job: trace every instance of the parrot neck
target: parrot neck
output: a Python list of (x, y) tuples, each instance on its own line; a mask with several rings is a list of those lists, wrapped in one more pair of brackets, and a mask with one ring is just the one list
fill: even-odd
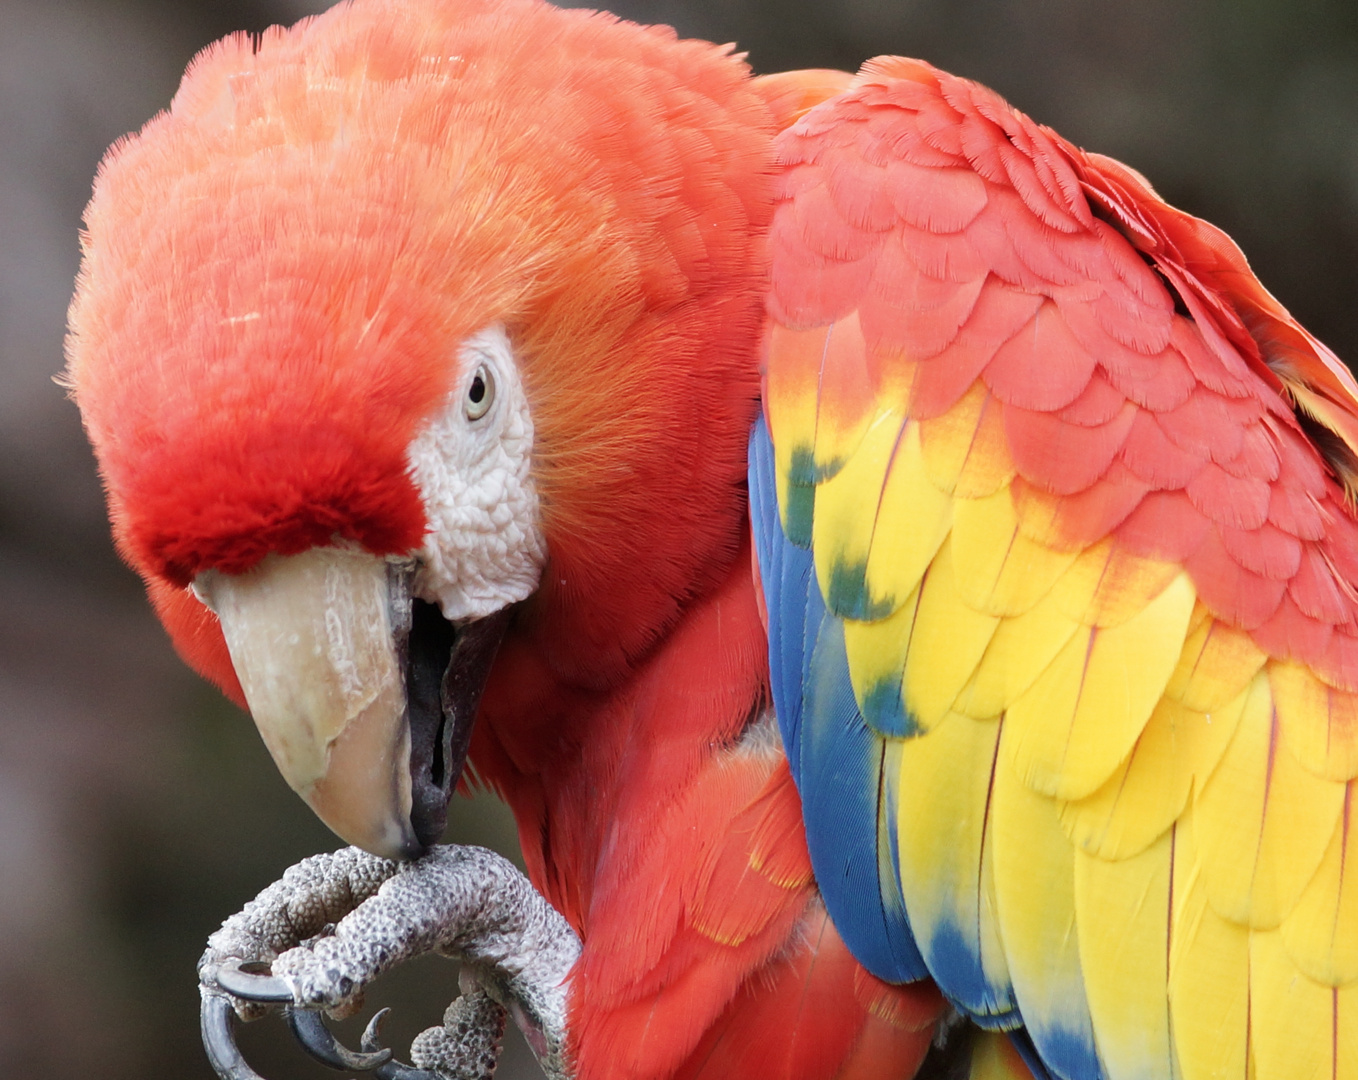
[(539, 639), (512, 629), (503, 644), (484, 693), (470, 756), (476, 779), (501, 792), (515, 813), (530, 874), (580, 930), (589, 928), (593, 889), (606, 864), (622, 855), (615, 846), (622, 828), (648, 834), (655, 822), (657, 793), (680, 791), (713, 755), (734, 745), (765, 710), (768, 699), (766, 632), (760, 617), (747, 540), (715, 589), (690, 608), (626, 678), (607, 688), (583, 687), (562, 675)]
[[(603, 688), (627, 676), (689, 605), (719, 584), (744, 541), (746, 449), (760, 394), (759, 358), (768, 286), (767, 232), (775, 199), (773, 138), (821, 101), (846, 89), (853, 77), (839, 71), (809, 70), (752, 78), (736, 58), (647, 33), (638, 41), (661, 61), (646, 68), (648, 95), (609, 94), (612, 127), (593, 127), (582, 143), (608, 180), (609, 228), (617, 230), (636, 281), (611, 293), (634, 297), (634, 317), (618, 334), (555, 347), (527, 339), (525, 379), (535, 422), (535, 478), (541, 493), (549, 561), (538, 593), (524, 611), (523, 632), (534, 635), (549, 664), (569, 682)], [(594, 313), (609, 292), (595, 275), (579, 276), (566, 303)], [(638, 200), (637, 190), (672, 195)], [(635, 152), (619, 156), (618, 143), (632, 144)]]
[[(743, 64), (725, 53), (693, 53), (694, 44), (645, 36), (645, 46), (665, 60), (646, 69), (654, 93), (631, 100), (611, 94), (614, 127), (593, 129), (582, 141), (608, 178), (609, 228), (617, 230), (636, 280), (610, 292), (634, 297), (634, 316), (617, 334), (550, 346), (526, 339), (525, 377), (535, 424), (535, 479), (541, 494), (549, 561), (538, 592), (520, 619), (552, 667), (568, 681), (601, 688), (627, 676), (691, 603), (720, 583), (741, 546), (746, 525), (746, 447), (760, 396), (759, 359), (768, 286), (767, 232), (775, 200), (774, 135), (852, 81), (844, 72), (813, 70), (750, 78)], [(564, 302), (594, 312), (609, 289), (591, 276), (574, 280), (575, 298)], [(619, 160), (618, 142), (633, 143), (637, 151)], [(638, 189), (674, 195), (638, 200)], [(641, 161), (654, 167), (644, 177), (636, 171)]]

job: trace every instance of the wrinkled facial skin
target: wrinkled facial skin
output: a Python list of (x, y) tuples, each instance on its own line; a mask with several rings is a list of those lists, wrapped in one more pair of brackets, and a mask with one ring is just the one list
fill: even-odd
[(460, 378), (443, 411), (414, 439), (409, 452), (411, 468), (427, 514), (428, 526), (413, 589), (420, 598), (437, 604), (449, 622), (481, 618), (527, 597), (536, 589), (547, 553), (538, 520), (538, 498), (529, 467), (534, 429), (512, 348), (504, 328), (496, 324), (467, 339), (460, 353)]

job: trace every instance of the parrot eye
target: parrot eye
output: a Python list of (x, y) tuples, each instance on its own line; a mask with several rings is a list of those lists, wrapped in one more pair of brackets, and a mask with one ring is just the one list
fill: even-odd
[(476, 370), (467, 391), (464, 406), (465, 414), (468, 420), (476, 421), (486, 414), (494, 400), (495, 394), (494, 381), (489, 367), (483, 363)]

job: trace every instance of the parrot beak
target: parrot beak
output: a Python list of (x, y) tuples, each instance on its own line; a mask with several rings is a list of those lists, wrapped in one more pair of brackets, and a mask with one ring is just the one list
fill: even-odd
[(455, 629), (434, 606), (411, 598), (412, 559), (385, 559), (356, 549), (320, 548), (289, 556), (272, 555), (238, 576), (208, 570), (194, 582), (194, 591), (217, 615), (246, 699), (264, 741), (287, 782), (341, 839), (379, 856), (400, 860), (418, 857), (440, 837), (446, 823), (447, 802), (461, 772), (484, 681), (508, 620), (506, 610)]

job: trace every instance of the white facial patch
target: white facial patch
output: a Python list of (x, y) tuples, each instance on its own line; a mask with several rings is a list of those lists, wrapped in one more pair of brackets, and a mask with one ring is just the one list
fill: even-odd
[(538, 499), (529, 471), (534, 429), (510, 342), (503, 326), (493, 325), (467, 339), (460, 349), (458, 381), (443, 410), (409, 446), (409, 462), (426, 510), (428, 528), (413, 587), (416, 596), (439, 605), (446, 620), (455, 621), (482, 617), (529, 596), (536, 589), (547, 552), (538, 522)]

